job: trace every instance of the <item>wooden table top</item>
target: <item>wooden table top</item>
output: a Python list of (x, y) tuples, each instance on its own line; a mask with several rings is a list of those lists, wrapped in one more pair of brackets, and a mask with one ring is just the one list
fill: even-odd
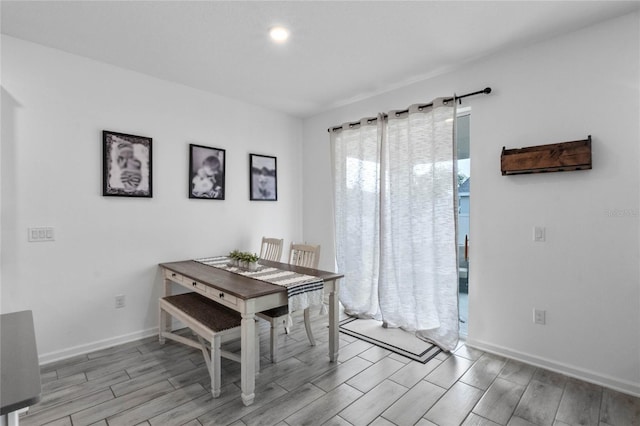
[[(287, 291), (285, 287), (265, 282), (200, 263), (193, 260), (186, 260), (177, 262), (161, 263), (160, 266), (166, 269), (207, 285), (212, 286), (244, 300)], [(300, 267), (284, 263), (261, 260), (258, 262), (262, 265), (274, 267), (282, 270), (291, 271), (316, 277), (324, 281), (329, 281), (341, 278), (344, 275), (332, 272)]]

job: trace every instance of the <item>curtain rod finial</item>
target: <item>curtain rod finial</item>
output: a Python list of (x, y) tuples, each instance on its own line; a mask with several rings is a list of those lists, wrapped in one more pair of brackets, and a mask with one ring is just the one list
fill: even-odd
[(486, 95), (487, 94), (491, 93), (492, 89), (490, 87), (486, 87), (483, 91)]

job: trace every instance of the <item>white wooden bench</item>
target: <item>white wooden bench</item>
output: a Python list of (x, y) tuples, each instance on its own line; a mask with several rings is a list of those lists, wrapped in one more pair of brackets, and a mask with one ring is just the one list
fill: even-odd
[[(160, 317), (159, 341), (162, 345), (167, 338), (184, 344), (202, 350), (210, 375), (212, 394), (214, 398), (220, 396), (221, 378), (221, 356), (237, 362), (241, 362), (241, 355), (221, 349), (222, 343), (241, 338), (241, 317), (239, 313), (196, 293), (186, 293), (161, 298), (159, 303)], [(173, 333), (170, 327), (170, 317), (174, 317), (191, 329), (196, 336), (197, 340)], [(256, 372), (259, 372), (259, 336), (256, 332)]]

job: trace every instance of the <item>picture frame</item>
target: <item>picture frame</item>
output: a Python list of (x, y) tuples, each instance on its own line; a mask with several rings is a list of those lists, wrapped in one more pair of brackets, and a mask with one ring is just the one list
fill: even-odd
[(226, 150), (202, 145), (190, 144), (189, 147), (189, 191), (188, 189), (189, 198), (198, 199), (221, 200), (225, 199)]
[(274, 156), (270, 156), (255, 154), (250, 154), (249, 158), (250, 168), (249, 166), (250, 196), (250, 200), (255, 201), (277, 201), (277, 158)]
[(104, 130), (103, 131), (103, 196), (139, 197), (152, 198), (152, 138)]

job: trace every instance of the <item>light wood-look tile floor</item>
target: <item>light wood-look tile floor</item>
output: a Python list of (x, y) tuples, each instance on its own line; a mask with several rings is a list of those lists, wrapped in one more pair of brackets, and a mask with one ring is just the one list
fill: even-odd
[(272, 365), (268, 360), (269, 335), (267, 322), (260, 322), (262, 360), (260, 373), (256, 379), (256, 398), (253, 405), (246, 407), (241, 402), (239, 385), (240, 375), (239, 364), (223, 359), (222, 394), (218, 399), (211, 398), (209, 377), (201, 352), (171, 341), (162, 346), (152, 337), (45, 365), (41, 369), (43, 388), (42, 400), (19, 420), (22, 425), (78, 426), (135, 425), (276, 425), (280, 426), (319, 425), (410, 425), (521, 426), (540, 425), (561, 426), (574, 425), (619, 426), (640, 425), (640, 399), (544, 370), (468, 348), (463, 344), (452, 354), (441, 354), (424, 365), (340, 333), (341, 350), (338, 364), (329, 363), (327, 353), (328, 330), (326, 317), (314, 316), (314, 324), (317, 346), (310, 347), (301, 320), (298, 316), (291, 334), (280, 336), (280, 362)]

